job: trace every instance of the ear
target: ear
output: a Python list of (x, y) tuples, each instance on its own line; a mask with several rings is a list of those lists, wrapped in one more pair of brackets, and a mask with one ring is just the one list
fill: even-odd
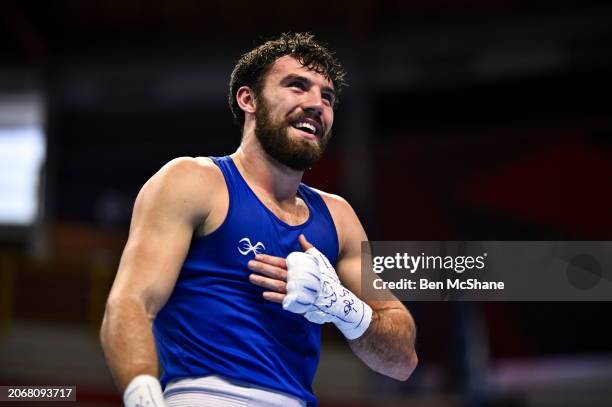
[(239, 106), (245, 113), (249, 113), (254, 114), (256, 109), (255, 95), (252, 89), (246, 86), (241, 86), (238, 90), (236, 94), (236, 99)]

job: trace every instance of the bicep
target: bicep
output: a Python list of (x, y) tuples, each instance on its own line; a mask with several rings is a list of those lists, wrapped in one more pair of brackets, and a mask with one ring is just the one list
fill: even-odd
[(360, 297), (361, 297), (361, 280), (362, 275), (361, 270), (361, 241), (367, 241), (366, 234), (360, 222), (354, 213), (344, 213), (345, 218), (341, 229), (343, 233), (339, 236), (340, 246), (340, 250), (336, 266), (337, 273), (343, 285)]
[(362, 242), (367, 242), (368, 239), (361, 223), (352, 208), (346, 202), (346, 207), (343, 208), (342, 219), (342, 235), (340, 239), (341, 248), (339, 256), (336, 266), (337, 273), (343, 285), (369, 304), (374, 310), (393, 309), (406, 309), (396, 298), (391, 292), (386, 289), (384, 293), (376, 292), (375, 300), (364, 295), (364, 291), (371, 292), (371, 290), (364, 290), (363, 285), (372, 286), (373, 282), (377, 277), (370, 266), (371, 262), (371, 257), (367, 251), (362, 254)]
[(148, 314), (153, 317), (165, 303), (173, 288), (190, 243), (191, 235), (191, 230), (181, 225), (166, 226), (162, 228), (150, 225), (144, 225), (135, 233), (130, 235), (122, 256), (112, 294), (131, 298), (143, 303)]
[(143, 304), (148, 315), (153, 318), (165, 303), (173, 290), (175, 283), (188, 250), (197, 220), (205, 216), (201, 203), (193, 200), (189, 188), (160, 176), (156, 175), (143, 187), (135, 203), (128, 241), (122, 255), (117, 275), (110, 294), (110, 299), (130, 299)]

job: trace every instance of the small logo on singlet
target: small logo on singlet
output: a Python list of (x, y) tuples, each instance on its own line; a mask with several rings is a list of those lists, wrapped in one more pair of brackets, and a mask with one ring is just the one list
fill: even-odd
[(262, 242), (257, 242), (254, 246), (251, 242), (249, 238), (245, 237), (246, 238), (242, 238), (239, 242), (238, 250), (242, 255), (246, 255), (250, 253), (251, 252), (253, 252), (253, 254), (258, 254), (263, 250), (265, 250), (265, 246)]

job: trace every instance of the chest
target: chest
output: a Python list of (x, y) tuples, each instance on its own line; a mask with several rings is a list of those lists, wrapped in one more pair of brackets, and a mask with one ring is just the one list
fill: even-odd
[(295, 226), (303, 224), (308, 220), (310, 212), (306, 204), (301, 198), (297, 197), (296, 198), (294, 203), (282, 205), (278, 202), (268, 197), (259, 195), (256, 194), (263, 206), (274, 216), (283, 222), (290, 226)]
[(270, 206), (264, 205), (264, 201), (250, 200), (234, 200), (224, 227), (223, 239), (229, 239), (225, 245), (236, 247), (240, 260), (244, 256), (250, 257), (251, 254), (262, 253), (283, 257), (294, 251), (301, 251), (298, 240), (300, 234), (305, 234), (313, 244), (317, 243), (319, 249), (333, 256), (337, 253), (336, 238), (334, 226), (321, 212), (306, 206), (297, 214), (275, 206), (273, 201)]

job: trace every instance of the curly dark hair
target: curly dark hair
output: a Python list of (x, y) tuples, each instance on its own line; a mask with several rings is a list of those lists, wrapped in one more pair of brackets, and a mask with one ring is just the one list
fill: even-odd
[(339, 62), (328, 49), (314, 41), (314, 36), (308, 33), (284, 33), (277, 39), (268, 41), (241, 56), (238, 61), (231, 75), (229, 85), (228, 102), (236, 123), (241, 126), (244, 124), (244, 113), (236, 101), (236, 91), (243, 86), (248, 86), (254, 91), (255, 95), (259, 95), (263, 85), (263, 79), (271, 66), (280, 57), (289, 55), (295, 58), (304, 66), (322, 75), (333, 83), (336, 95), (336, 107), (338, 102), (338, 97), (346, 84), (345, 79), (346, 75)]

